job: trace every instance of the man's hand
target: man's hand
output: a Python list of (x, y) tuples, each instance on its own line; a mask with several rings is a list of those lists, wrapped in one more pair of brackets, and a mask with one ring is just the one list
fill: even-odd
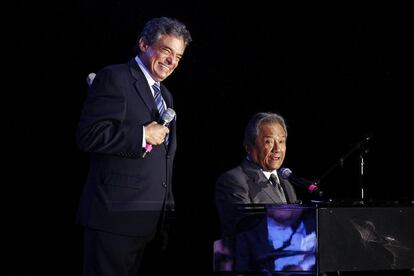
[(153, 145), (158, 145), (163, 143), (166, 135), (169, 133), (169, 128), (158, 123), (154, 121), (148, 124), (149, 125), (144, 126), (145, 130), (145, 137), (146, 143)]

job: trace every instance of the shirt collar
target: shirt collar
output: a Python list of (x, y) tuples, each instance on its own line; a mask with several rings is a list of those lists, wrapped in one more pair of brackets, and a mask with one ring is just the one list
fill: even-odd
[(279, 181), (280, 183), (280, 180), (277, 173), (277, 170), (271, 171), (266, 171), (262, 170), (262, 171), (268, 180), (269, 179), (270, 179), (271, 174), (274, 174)]
[[(143, 63), (137, 55), (135, 58), (135, 60), (140, 68), (143, 72), (145, 76), (150, 87), (152, 87), (155, 82), (156, 84), (156, 82), (151, 76), (149, 72)], [(159, 82), (158, 83), (159, 85)]]
[[(275, 175), (279, 182), (280, 182), (280, 180), (277, 173), (277, 170), (269, 171), (264, 171), (262, 168), (261, 170), (268, 180), (269, 179), (270, 179), (271, 174), (275, 174)], [(246, 159), (252, 162), (251, 158), (250, 158), (247, 154)]]

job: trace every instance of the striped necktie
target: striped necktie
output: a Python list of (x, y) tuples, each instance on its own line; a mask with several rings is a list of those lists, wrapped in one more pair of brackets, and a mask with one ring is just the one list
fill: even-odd
[[(159, 83), (155, 82), (152, 87), (154, 91), (154, 96), (156, 105), (160, 115), (160, 118), (162, 118), (163, 112), (164, 114), (165, 108), (164, 101), (161, 94), (160, 89)], [(168, 133), (165, 137), (164, 143), (165, 142), (167, 146), (169, 142), (169, 135)]]
[(159, 112), (161, 118), (165, 110), (164, 101), (161, 94), (160, 89), (160, 88), (159, 84), (155, 82), (152, 87), (154, 91), (154, 96), (156, 105)]

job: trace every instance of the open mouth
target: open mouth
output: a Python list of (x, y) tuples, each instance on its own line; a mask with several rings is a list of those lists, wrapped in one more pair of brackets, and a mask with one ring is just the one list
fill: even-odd
[(274, 161), (278, 161), (282, 158), (279, 156), (272, 156), (270, 159)]

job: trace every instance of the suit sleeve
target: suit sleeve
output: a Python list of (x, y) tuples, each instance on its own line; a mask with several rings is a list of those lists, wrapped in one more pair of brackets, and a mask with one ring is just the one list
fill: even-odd
[(142, 144), (143, 134), (142, 125), (134, 124), (127, 120), (127, 100), (125, 94), (127, 81), (123, 80), (122, 75), (113, 70), (108, 69), (104, 69), (98, 73), (93, 83), (88, 92), (88, 95), (84, 105), (76, 135), (79, 148), (84, 151), (91, 152), (109, 154), (113, 154), (122, 156), (133, 155), (139, 156), (142, 149)]
[(217, 180), (216, 187), (216, 198), (218, 201), (222, 201), (230, 203), (250, 203), (251, 201), (249, 197), (248, 189), (247, 185), (243, 185), (243, 180), (239, 179), (233, 175), (228, 174), (224, 174)]
[(232, 236), (239, 230), (237, 225), (240, 220), (242, 216), (237, 205), (251, 202), (249, 198), (248, 190), (247, 185), (243, 185), (244, 181), (240, 179), (236, 176), (232, 174), (226, 173), (219, 177), (216, 183), (215, 192), (216, 206), (220, 221), (223, 236)]

